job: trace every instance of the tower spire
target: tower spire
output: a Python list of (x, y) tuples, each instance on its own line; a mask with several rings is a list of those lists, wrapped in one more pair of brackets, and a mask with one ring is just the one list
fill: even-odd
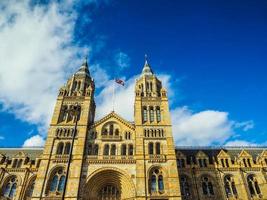
[(88, 58), (86, 55), (85, 58), (83, 62), (83, 63), (79, 69), (76, 73), (77, 74), (84, 74), (90, 76), (90, 74), (88, 66)]
[(144, 67), (143, 68), (141, 76), (142, 75), (153, 75), (154, 74), (148, 62), (148, 57), (146, 53), (145, 56), (145, 60)]

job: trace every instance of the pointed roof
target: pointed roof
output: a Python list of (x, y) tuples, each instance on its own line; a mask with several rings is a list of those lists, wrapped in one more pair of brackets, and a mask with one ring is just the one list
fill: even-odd
[(88, 67), (87, 57), (86, 57), (83, 63), (79, 69), (75, 74), (84, 75), (86, 75), (90, 77), (90, 73)]
[(142, 75), (148, 75), (146, 76), (150, 75), (153, 75), (154, 74), (148, 62), (147, 55), (145, 55), (145, 62), (142, 72), (141, 76)]

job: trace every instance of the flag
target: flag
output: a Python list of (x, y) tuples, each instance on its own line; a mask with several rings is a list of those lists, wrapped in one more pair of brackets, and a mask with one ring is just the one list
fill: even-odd
[(124, 86), (125, 82), (123, 80), (119, 79), (115, 79), (115, 82), (123, 86)]

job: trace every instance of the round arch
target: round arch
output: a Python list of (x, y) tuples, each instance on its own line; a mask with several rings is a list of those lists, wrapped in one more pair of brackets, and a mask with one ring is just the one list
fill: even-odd
[(109, 185), (115, 186), (118, 191), (119, 195), (119, 199), (134, 199), (136, 195), (134, 183), (133, 182), (127, 173), (122, 170), (119, 169), (114, 167), (115, 168), (105, 167), (107, 168), (102, 168), (92, 173), (87, 179), (83, 192), (83, 200), (97, 200), (98, 198), (99, 192), (105, 187)]

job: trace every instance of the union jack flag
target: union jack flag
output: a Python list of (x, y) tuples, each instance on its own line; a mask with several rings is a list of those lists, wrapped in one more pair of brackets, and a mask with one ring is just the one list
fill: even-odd
[(124, 86), (125, 82), (123, 80), (119, 79), (115, 79), (115, 82), (123, 86)]

